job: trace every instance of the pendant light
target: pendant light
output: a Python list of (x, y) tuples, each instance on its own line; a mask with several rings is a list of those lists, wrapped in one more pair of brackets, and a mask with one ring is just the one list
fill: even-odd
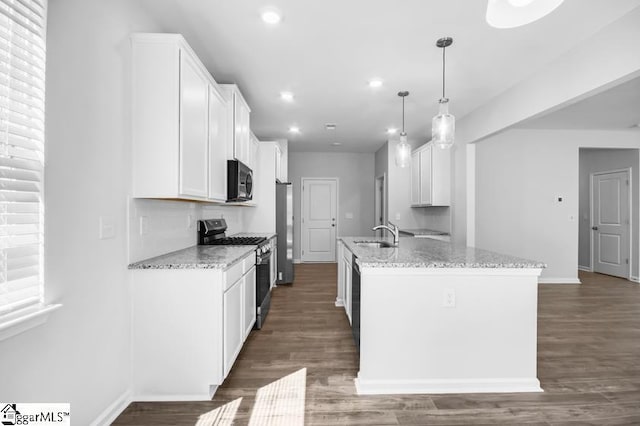
[(502, 29), (513, 28), (525, 25), (540, 19), (553, 11), (563, 3), (563, 0), (488, 0), (486, 15), (486, 21), (491, 27)]
[(437, 39), (436, 46), (442, 49), (443, 56), (442, 57), (443, 68), (442, 79), (442, 97), (439, 101), (439, 113), (432, 120), (432, 140), (439, 148), (449, 148), (454, 144), (455, 122), (455, 117), (449, 113), (448, 108), (449, 99), (445, 97), (445, 53), (446, 47), (450, 46), (453, 42), (452, 37), (445, 37), (438, 40)]
[(405, 97), (409, 95), (409, 91), (402, 91), (398, 92), (398, 96), (402, 97), (402, 131), (400, 134), (400, 141), (396, 148), (396, 156), (395, 161), (397, 166), (403, 168), (408, 167), (411, 162), (411, 145), (408, 144), (407, 139), (407, 135), (405, 131), (404, 125), (405, 113)]

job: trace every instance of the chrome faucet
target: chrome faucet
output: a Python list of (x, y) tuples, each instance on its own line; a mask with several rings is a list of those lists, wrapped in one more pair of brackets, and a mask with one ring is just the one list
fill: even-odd
[(399, 242), (399, 230), (398, 226), (389, 221), (387, 225), (379, 225), (372, 228), (372, 230), (386, 229), (387, 230), (393, 235), (393, 244), (394, 246), (398, 246)]

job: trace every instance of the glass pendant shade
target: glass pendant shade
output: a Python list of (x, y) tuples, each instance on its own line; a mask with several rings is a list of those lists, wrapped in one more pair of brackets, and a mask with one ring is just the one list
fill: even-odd
[(395, 162), (398, 167), (405, 168), (409, 166), (411, 162), (411, 145), (407, 141), (407, 136), (405, 132), (400, 133), (400, 141), (396, 148)]
[(439, 113), (432, 120), (432, 142), (437, 146), (441, 148), (449, 148), (454, 144), (455, 124), (455, 118), (448, 110), (448, 99), (441, 99), (440, 102)]
[(547, 15), (557, 8), (564, 0), (488, 0), (486, 16), (486, 20), (489, 25), (493, 27), (502, 29), (518, 27), (531, 23)]

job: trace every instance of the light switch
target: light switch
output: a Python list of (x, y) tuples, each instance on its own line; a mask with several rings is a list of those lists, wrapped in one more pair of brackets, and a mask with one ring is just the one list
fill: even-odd
[(140, 235), (144, 235), (148, 234), (148, 218), (145, 216), (140, 216), (139, 219), (139, 233)]
[(396, 221), (400, 221), (401, 219), (401, 215), (398, 211), (395, 215), (395, 219)]
[(115, 222), (113, 216), (100, 216), (99, 221), (99, 239), (110, 239), (115, 237)]

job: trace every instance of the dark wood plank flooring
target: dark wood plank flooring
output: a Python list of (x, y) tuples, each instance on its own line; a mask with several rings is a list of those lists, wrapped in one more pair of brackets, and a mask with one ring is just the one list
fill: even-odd
[[(132, 403), (116, 420), (115, 425), (212, 425), (216, 424), (295, 425), (390, 425), (521, 424), (640, 425), (640, 285), (608, 276), (581, 272), (582, 285), (539, 285), (538, 375), (545, 393), (517, 394), (488, 394), (356, 396), (353, 381), (356, 374), (356, 354), (344, 309), (334, 307), (336, 267), (333, 263), (296, 265), (296, 281), (292, 286), (275, 288), (271, 311), (262, 330), (251, 333), (229, 376), (210, 402), (188, 402)], [(287, 407), (289, 413), (260, 411), (256, 406), (266, 407), (263, 402), (256, 404), (257, 400), (277, 403), (273, 394), (257, 398), (259, 390), (275, 388), (293, 400), (301, 398), (300, 391), (282, 384), (298, 373), (298, 377), (306, 368), (306, 385), (303, 390), (304, 408)]]

